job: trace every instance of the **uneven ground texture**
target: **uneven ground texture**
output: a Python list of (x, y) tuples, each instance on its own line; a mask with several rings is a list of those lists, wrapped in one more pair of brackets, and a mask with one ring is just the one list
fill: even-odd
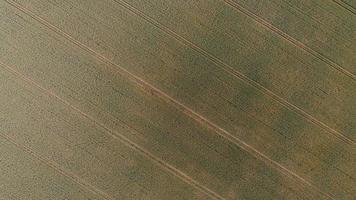
[(327, 199), (356, 200), (356, 0), (0, 0), (0, 200), (90, 200), (98, 199), (114, 200), (209, 200), (261, 200)]

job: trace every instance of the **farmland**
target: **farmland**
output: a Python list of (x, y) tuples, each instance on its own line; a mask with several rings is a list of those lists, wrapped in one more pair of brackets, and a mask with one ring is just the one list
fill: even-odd
[(220, 0), (177, 1), (119, 0), (63, 0), (9, 0), (0, 2), (0, 97), (1, 163), (0, 196), (6, 199), (353, 199), (356, 192), (356, 15), (353, 1), (295, 1), (273, 0), (268, 1)]

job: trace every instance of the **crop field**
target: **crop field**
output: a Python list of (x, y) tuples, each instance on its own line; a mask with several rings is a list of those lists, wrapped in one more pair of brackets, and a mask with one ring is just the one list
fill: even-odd
[(225, 200), (306, 199), (356, 200), (356, 1), (350, 0), (0, 0), (0, 200), (34, 199), (71, 200), (105, 199), (200, 200), (214, 199)]

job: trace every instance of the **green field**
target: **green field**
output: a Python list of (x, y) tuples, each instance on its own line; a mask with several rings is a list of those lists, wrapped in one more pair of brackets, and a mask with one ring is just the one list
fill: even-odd
[(62, 0), (2, 0), (0, 4), (0, 140), (2, 153), (0, 159), (0, 199), (209, 199), (356, 199), (356, 18), (354, 2), (337, 0), (294, 1), (216, 0), (176, 1), (164, 0)]

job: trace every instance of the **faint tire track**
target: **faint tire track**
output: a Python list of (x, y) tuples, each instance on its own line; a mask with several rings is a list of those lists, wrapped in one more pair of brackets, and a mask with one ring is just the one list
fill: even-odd
[(341, 7), (348, 11), (354, 15), (356, 15), (356, 9), (351, 5), (341, 0), (332, 0), (333, 2), (337, 4)]
[(255, 22), (268, 29), (280, 37), (298, 48), (302, 49), (302, 50), (320, 60), (333, 68), (347, 76), (355, 81), (356, 81), (356, 75), (346, 69), (340, 65), (328, 58), (324, 55), (318, 52), (307, 46), (303, 43), (294, 38), (276, 27), (259, 16), (250, 11), (239, 4), (232, 0), (223, 0), (225, 3), (238, 11), (253, 19)]

